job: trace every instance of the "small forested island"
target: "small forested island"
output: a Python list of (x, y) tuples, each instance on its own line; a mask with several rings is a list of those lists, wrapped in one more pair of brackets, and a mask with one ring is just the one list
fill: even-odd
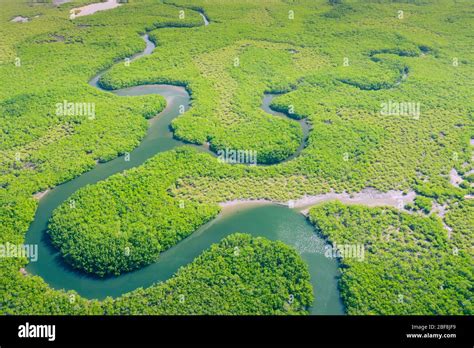
[(0, 314), (10, 315), (473, 315), (474, 160), (474, 123), (472, 25), (474, 18), (474, 4), (469, 0), (256, 0), (130, 0), (126, 1), (56, 0), (0, 1), (0, 181)]

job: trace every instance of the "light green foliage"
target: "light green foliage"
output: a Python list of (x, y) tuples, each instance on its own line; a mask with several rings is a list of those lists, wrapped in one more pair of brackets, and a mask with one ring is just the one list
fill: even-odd
[[(263, 238), (254, 238), (249, 235), (236, 233), (213, 245), (190, 264), (181, 268), (172, 278), (165, 282), (156, 284), (146, 289), (138, 289), (115, 299), (107, 298), (103, 301), (85, 300), (73, 292), (63, 292), (50, 289), (39, 277), (23, 276), (17, 270), (9, 269), (6, 278), (2, 278), (6, 288), (1, 293), (0, 302), (2, 314), (74, 314), (78, 315), (93, 314), (115, 315), (119, 314), (152, 315), (162, 314), (171, 315), (187, 315), (191, 314), (212, 315), (247, 315), (251, 314), (274, 315), (284, 315), (307, 314), (307, 308), (311, 305), (313, 298), (307, 267), (295, 250), (280, 242), (269, 241)], [(237, 247), (239, 251), (238, 256), (234, 255)]]
[[(426, 217), (399, 212), (391, 208), (368, 208), (360, 206), (345, 206), (337, 201), (311, 208), (309, 215), (310, 220), (316, 227), (331, 243), (339, 245), (363, 245), (365, 249), (365, 256), (363, 261), (353, 257), (346, 257), (339, 260), (342, 273), (339, 285), (342, 298), (348, 313), (361, 315), (374, 314), (434, 314), (438, 315), (455, 314), (473, 314), (474, 310), (471, 298), (474, 279), (472, 268), (472, 240), (474, 228), (472, 204), (457, 208), (450, 216), (448, 220), (458, 227), (454, 230), (455, 237), (450, 237), (438, 218), (434, 216)], [(469, 220), (460, 224), (457, 220), (464, 214), (470, 216)]]
[[(242, 1), (212, 0), (132, 0), (119, 8), (69, 20), (69, 9), (91, 1), (83, 0), (55, 7), (50, 4), (0, 0), (0, 157), (0, 242), (21, 243), (38, 205), (31, 195), (73, 178), (92, 168), (99, 161), (107, 161), (136, 147), (147, 132), (147, 119), (164, 108), (164, 99), (159, 96), (117, 97), (88, 85), (88, 80), (102, 69), (114, 66), (99, 82), (108, 89), (147, 83), (168, 83), (184, 85), (192, 95), (192, 108), (171, 123), (175, 137), (197, 144), (210, 143), (211, 149), (257, 150), (259, 163), (273, 166), (246, 167), (221, 164), (208, 155), (174, 153), (161, 157), (180, 167), (171, 174), (152, 160), (144, 167), (128, 172), (134, 179), (127, 181), (120, 175), (76, 193), (79, 213), (91, 213), (105, 224), (101, 228), (87, 217), (59, 208), (53, 220), (52, 233), (56, 243), (75, 265), (99, 274), (124, 272), (150, 262), (163, 250), (177, 242), (216, 213), (215, 202), (239, 198), (264, 198), (286, 200), (333, 190), (354, 192), (370, 186), (383, 191), (392, 189), (411, 190), (435, 200), (465, 207), (465, 195), (473, 192), (465, 183), (459, 189), (449, 184), (448, 172), (453, 168), (467, 173), (472, 167), (470, 139), (474, 138), (472, 84), (472, 2), (466, 0), (370, 1), (282, 0)], [(40, 278), (19, 276), (18, 272), (27, 260), (1, 260), (0, 279), (6, 279), (11, 291), (1, 291), (4, 307), (25, 313), (34, 294), (41, 293), (42, 313), (57, 313), (66, 293), (49, 289)], [(290, 112), (294, 119), (305, 119), (312, 125), (307, 146), (294, 160), (279, 163), (296, 152), (303, 134), (295, 121), (266, 114), (259, 108), (265, 92), (285, 92), (273, 100), (274, 109)], [(96, 119), (56, 114), (56, 104), (64, 101), (95, 103)], [(392, 101), (420, 103), (420, 116), (381, 114), (382, 104)], [(145, 48), (139, 36), (147, 30), (157, 47), (153, 54), (126, 65), (118, 63)], [(135, 238), (139, 246), (151, 239), (148, 250), (127, 260), (116, 255)], [(390, 304), (382, 307), (361, 307), (350, 312), (406, 313), (409, 309)], [(443, 295), (431, 312), (458, 313), (465, 312)], [(459, 215), (473, 211), (455, 207), (456, 218), (449, 218), (454, 232), (466, 223)], [(111, 255), (99, 255), (98, 249), (86, 248), (93, 242), (111, 244)], [(175, 206), (183, 199), (192, 213), (187, 221)], [(70, 232), (75, 222), (81, 226), (78, 244), (71, 242)], [(431, 246), (433, 255), (443, 255), (447, 244), (440, 242)], [(452, 262), (454, 274), (465, 268), (464, 258)], [(17, 14), (31, 18), (26, 24), (9, 22)], [(204, 11), (212, 23), (206, 27), (196, 10)], [(451, 262), (450, 256), (435, 265), (422, 264), (428, 270)], [(429, 311), (421, 307), (424, 302), (414, 295), (417, 304), (411, 312)], [(143, 226), (148, 210), (157, 226)], [(90, 303), (80, 313), (95, 313), (97, 304)], [(468, 277), (464, 274), (457, 280), (463, 290)], [(350, 282), (352, 288), (344, 293), (358, 293), (358, 284)], [(147, 191), (156, 193), (155, 199), (145, 196)], [(185, 19), (178, 19), (180, 9), (185, 11)], [(138, 212), (133, 222), (129, 210)], [(110, 207), (110, 212), (95, 208), (103, 206)], [(173, 226), (165, 234), (166, 222)], [(137, 198), (145, 193), (143, 203)], [(150, 177), (163, 182), (152, 183)]]

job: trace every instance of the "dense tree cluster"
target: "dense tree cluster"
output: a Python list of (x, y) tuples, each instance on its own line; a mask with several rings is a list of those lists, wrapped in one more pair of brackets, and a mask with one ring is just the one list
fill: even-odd
[(186, 173), (206, 170), (199, 157), (207, 156), (185, 148), (162, 154), (150, 160), (142, 166), (112, 176), (96, 185), (87, 186), (74, 194), (55, 211), (49, 226), (49, 231), (53, 244), (59, 248), (67, 261), (77, 268), (102, 276), (130, 271), (157, 260), (161, 253), (192, 233), (199, 227), (217, 215), (219, 209), (217, 205), (201, 204), (173, 199), (167, 193), (167, 189), (177, 177)]
[(167, 315), (248, 315), (252, 314), (269, 315), (290, 315), (307, 314), (307, 308), (312, 304), (313, 294), (307, 267), (296, 251), (282, 243), (260, 238), (254, 238), (246, 234), (236, 233), (213, 245), (188, 265), (183, 267), (171, 278), (165, 282), (156, 284), (146, 289), (138, 289), (115, 299), (109, 297), (102, 301), (84, 299), (72, 291), (67, 292), (52, 290), (38, 277), (21, 275), (14, 267), (10, 267), (3, 281), (6, 289), (0, 293), (0, 307), (3, 314), (74, 314), (79, 315), (94, 314), (119, 315), (117, 314), (152, 315), (162, 314)]
[(432, 201), (430, 198), (422, 196), (417, 196), (414, 200), (414, 201), (413, 205), (408, 206), (407, 208), (415, 210), (419, 210), (425, 213), (425, 214), (429, 214), (432, 208)]
[[(22, 243), (38, 204), (31, 195), (69, 180), (94, 167), (98, 161), (107, 161), (135, 148), (146, 133), (149, 118), (164, 108), (165, 102), (161, 96), (117, 97), (88, 85), (87, 81), (101, 70), (114, 66), (99, 82), (108, 89), (151, 83), (168, 83), (186, 86), (192, 97), (192, 107), (170, 124), (175, 137), (196, 144), (210, 143), (211, 149), (257, 150), (257, 162), (271, 166), (226, 165), (205, 154), (190, 150), (160, 155), (142, 167), (114, 177), (75, 193), (76, 210), (70, 209), (66, 202), (55, 212), (49, 233), (64, 255), (73, 265), (97, 274), (117, 274), (146, 264), (217, 214), (216, 202), (240, 198), (268, 198), (282, 201), (331, 191), (355, 192), (369, 186), (381, 190), (414, 190), (434, 203), (447, 204), (446, 224), (453, 229), (451, 240), (446, 240), (440, 223), (429, 217), (389, 214), (413, 243), (416, 251), (407, 256), (413, 269), (404, 261), (406, 242), (397, 240), (394, 251), (407, 275), (391, 274), (385, 280), (370, 272), (398, 269), (397, 259), (390, 257), (390, 246), (372, 258), (378, 262), (371, 271), (356, 263), (344, 279), (343, 295), (351, 313), (472, 313), (466, 292), (472, 279), (467, 256), (455, 258), (447, 251), (454, 244), (461, 251), (468, 245), (472, 209), (466, 196), (473, 193), (471, 148), (473, 107), (471, 80), (474, 57), (469, 44), (470, 3), (450, 1), (352, 1), (332, 6), (327, 0), (257, 2), (217, 0), (134, 1), (113, 10), (69, 20), (69, 10), (86, 0), (61, 5), (37, 4), (0, 0), (0, 80), (9, 82), (0, 85), (0, 243)], [(23, 276), (17, 271), (27, 263), (22, 259), (0, 259), (2, 311), (6, 313), (74, 313), (100, 313), (101, 304), (81, 299), (78, 309), (67, 302), (68, 293), (51, 289), (39, 277)], [(298, 122), (268, 114), (260, 109), (264, 93), (284, 93), (273, 100), (274, 108), (309, 122), (311, 129), (306, 148), (293, 160), (279, 163), (295, 153), (303, 137)], [(77, 115), (57, 114), (55, 105), (64, 101), (94, 103), (96, 116), (93, 120)], [(153, 54), (126, 65), (122, 61), (145, 48), (139, 35), (147, 31), (157, 47)], [(420, 103), (420, 114), (382, 113), (382, 103)], [(383, 293), (392, 297), (394, 288), (412, 296), (413, 307), (381, 299)], [(415, 280), (434, 274), (426, 299), (414, 288)], [(425, 237), (430, 240), (428, 262), (415, 258)], [(454, 167), (464, 179), (458, 188), (449, 183), (449, 172)], [(357, 224), (372, 228), (374, 213), (363, 212)], [(349, 278), (353, 271), (361, 275), (366, 290)], [(33, 19), (19, 24), (9, 21), (19, 14)], [(212, 22), (205, 27), (197, 10), (204, 11)], [(418, 198), (417, 207), (426, 210), (429, 205), (426, 198)], [(396, 285), (398, 279), (408, 280), (405, 285)], [(402, 6), (405, 17), (396, 16)]]
[(339, 259), (342, 275), (339, 285), (343, 301), (349, 314), (434, 314), (438, 315), (457, 314), (474, 314), (474, 308), (471, 298), (474, 279), (472, 271), (472, 241), (474, 226), (472, 204), (467, 204), (454, 210), (448, 221), (454, 222), (464, 214), (470, 218), (461, 225), (455, 222), (452, 226), (459, 226), (453, 232), (457, 237), (450, 236), (436, 216), (425, 217), (400, 212), (391, 208), (368, 208), (361, 206), (346, 206), (338, 202), (333, 202), (313, 207), (309, 213), (310, 220), (323, 235), (334, 245), (360, 245), (364, 247), (365, 253), (363, 261), (351, 255)]
[(104, 301), (104, 309), (109, 314), (130, 314), (141, 315), (172, 314), (267, 315), (276, 315), (307, 314), (307, 308), (311, 305), (313, 298), (307, 267), (295, 251), (281, 242), (271, 242), (263, 238), (253, 238), (249, 235), (237, 233), (229, 236), (205, 252), (189, 265), (179, 270), (173, 278), (166, 282), (147, 289), (138, 289), (129, 293), (114, 301)]

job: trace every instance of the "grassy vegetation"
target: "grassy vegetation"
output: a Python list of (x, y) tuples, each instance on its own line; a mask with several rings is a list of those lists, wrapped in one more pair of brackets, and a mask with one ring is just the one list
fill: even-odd
[[(103, 87), (114, 88), (146, 83), (169, 83), (185, 85), (192, 94), (192, 108), (171, 123), (176, 137), (197, 144), (209, 142), (213, 151), (226, 148), (258, 151), (258, 163), (275, 165), (256, 167), (222, 165), (210, 156), (190, 150), (161, 155), (142, 167), (128, 172), (130, 181), (119, 175), (77, 192), (75, 212), (62, 205), (56, 213), (51, 226), (51, 237), (72, 264), (98, 274), (123, 272), (150, 262), (162, 251), (189, 234), (217, 212), (214, 202), (238, 198), (265, 198), (285, 200), (332, 190), (354, 192), (369, 186), (384, 191), (392, 189), (415, 190), (420, 194), (451, 206), (445, 221), (456, 231), (466, 231), (464, 214), (473, 217), (464, 196), (473, 191), (467, 183), (458, 188), (449, 184), (448, 172), (454, 167), (462, 174), (472, 170), (470, 139), (474, 138), (472, 84), (474, 56), (470, 45), (473, 10), (471, 1), (342, 1), (313, 0), (244, 2), (217, 0), (166, 0), (164, 4), (149, 0), (136, 0), (113, 10), (69, 20), (69, 10), (86, 0), (60, 6), (0, 0), (0, 80), (0, 119), (0, 243), (21, 244), (38, 205), (31, 195), (76, 177), (101, 161), (107, 161), (136, 147), (145, 134), (149, 117), (164, 108), (164, 99), (158, 96), (116, 97), (86, 84), (96, 73), (144, 49), (144, 44), (138, 35), (148, 31), (157, 48), (154, 53), (127, 66), (118, 63), (100, 80)], [(6, 313), (28, 313), (35, 302), (35, 311), (46, 313), (68, 312), (67, 293), (50, 289), (39, 277), (23, 277), (17, 271), (27, 263), (22, 259), (0, 259), (0, 278), (6, 286), (0, 292)], [(274, 107), (298, 118), (306, 118), (312, 127), (307, 146), (297, 159), (276, 164), (294, 153), (301, 141), (302, 131), (296, 122), (266, 114), (259, 108), (264, 92), (287, 92), (273, 100)], [(461, 307), (442, 295), (433, 308), (415, 292), (413, 312), (466, 313), (470, 307)], [(55, 105), (64, 101), (95, 103), (96, 119), (55, 114)], [(396, 303), (367, 304), (357, 296), (351, 313), (407, 313), (410, 309)], [(420, 117), (380, 114), (382, 102), (420, 102)], [(82, 312), (99, 312), (101, 304), (80, 300)], [(429, 250), (444, 256), (450, 242), (439, 240)], [(354, 281), (348, 281), (344, 294), (364, 294)], [(136, 245), (145, 250), (125, 259), (120, 253), (125, 246), (134, 250)], [(454, 275), (465, 269), (466, 258), (457, 258), (452, 264)], [(212, 22), (205, 28), (196, 9), (203, 10)], [(28, 23), (9, 22), (17, 14), (32, 18)], [(71, 241), (70, 231), (79, 224), (78, 243)], [(110, 255), (101, 255), (100, 246), (106, 243), (113, 249)], [(157, 226), (143, 226), (148, 210)], [(177, 168), (171, 172), (159, 164), (163, 159)], [(456, 280), (465, 290), (466, 273)], [(401, 290), (412, 294), (412, 281)], [(440, 233), (439, 223), (429, 222), (430, 226)], [(179, 200), (185, 200), (185, 211), (179, 208)], [(452, 257), (445, 257), (440, 264), (449, 264)], [(185, 19), (179, 19), (179, 10), (185, 10)], [(441, 270), (440, 279), (451, 279)], [(437, 274), (420, 270), (417, 275)], [(458, 232), (465, 244), (466, 232)], [(375, 287), (371, 293), (379, 301)], [(96, 217), (95, 222), (82, 213)]]

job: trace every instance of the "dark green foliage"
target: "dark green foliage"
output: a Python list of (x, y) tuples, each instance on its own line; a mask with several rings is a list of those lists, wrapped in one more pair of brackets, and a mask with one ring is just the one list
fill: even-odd
[(414, 205), (419, 209), (423, 211), (424, 213), (428, 214), (430, 211), (432, 207), (432, 201), (430, 198), (421, 196), (417, 196), (414, 201)]

